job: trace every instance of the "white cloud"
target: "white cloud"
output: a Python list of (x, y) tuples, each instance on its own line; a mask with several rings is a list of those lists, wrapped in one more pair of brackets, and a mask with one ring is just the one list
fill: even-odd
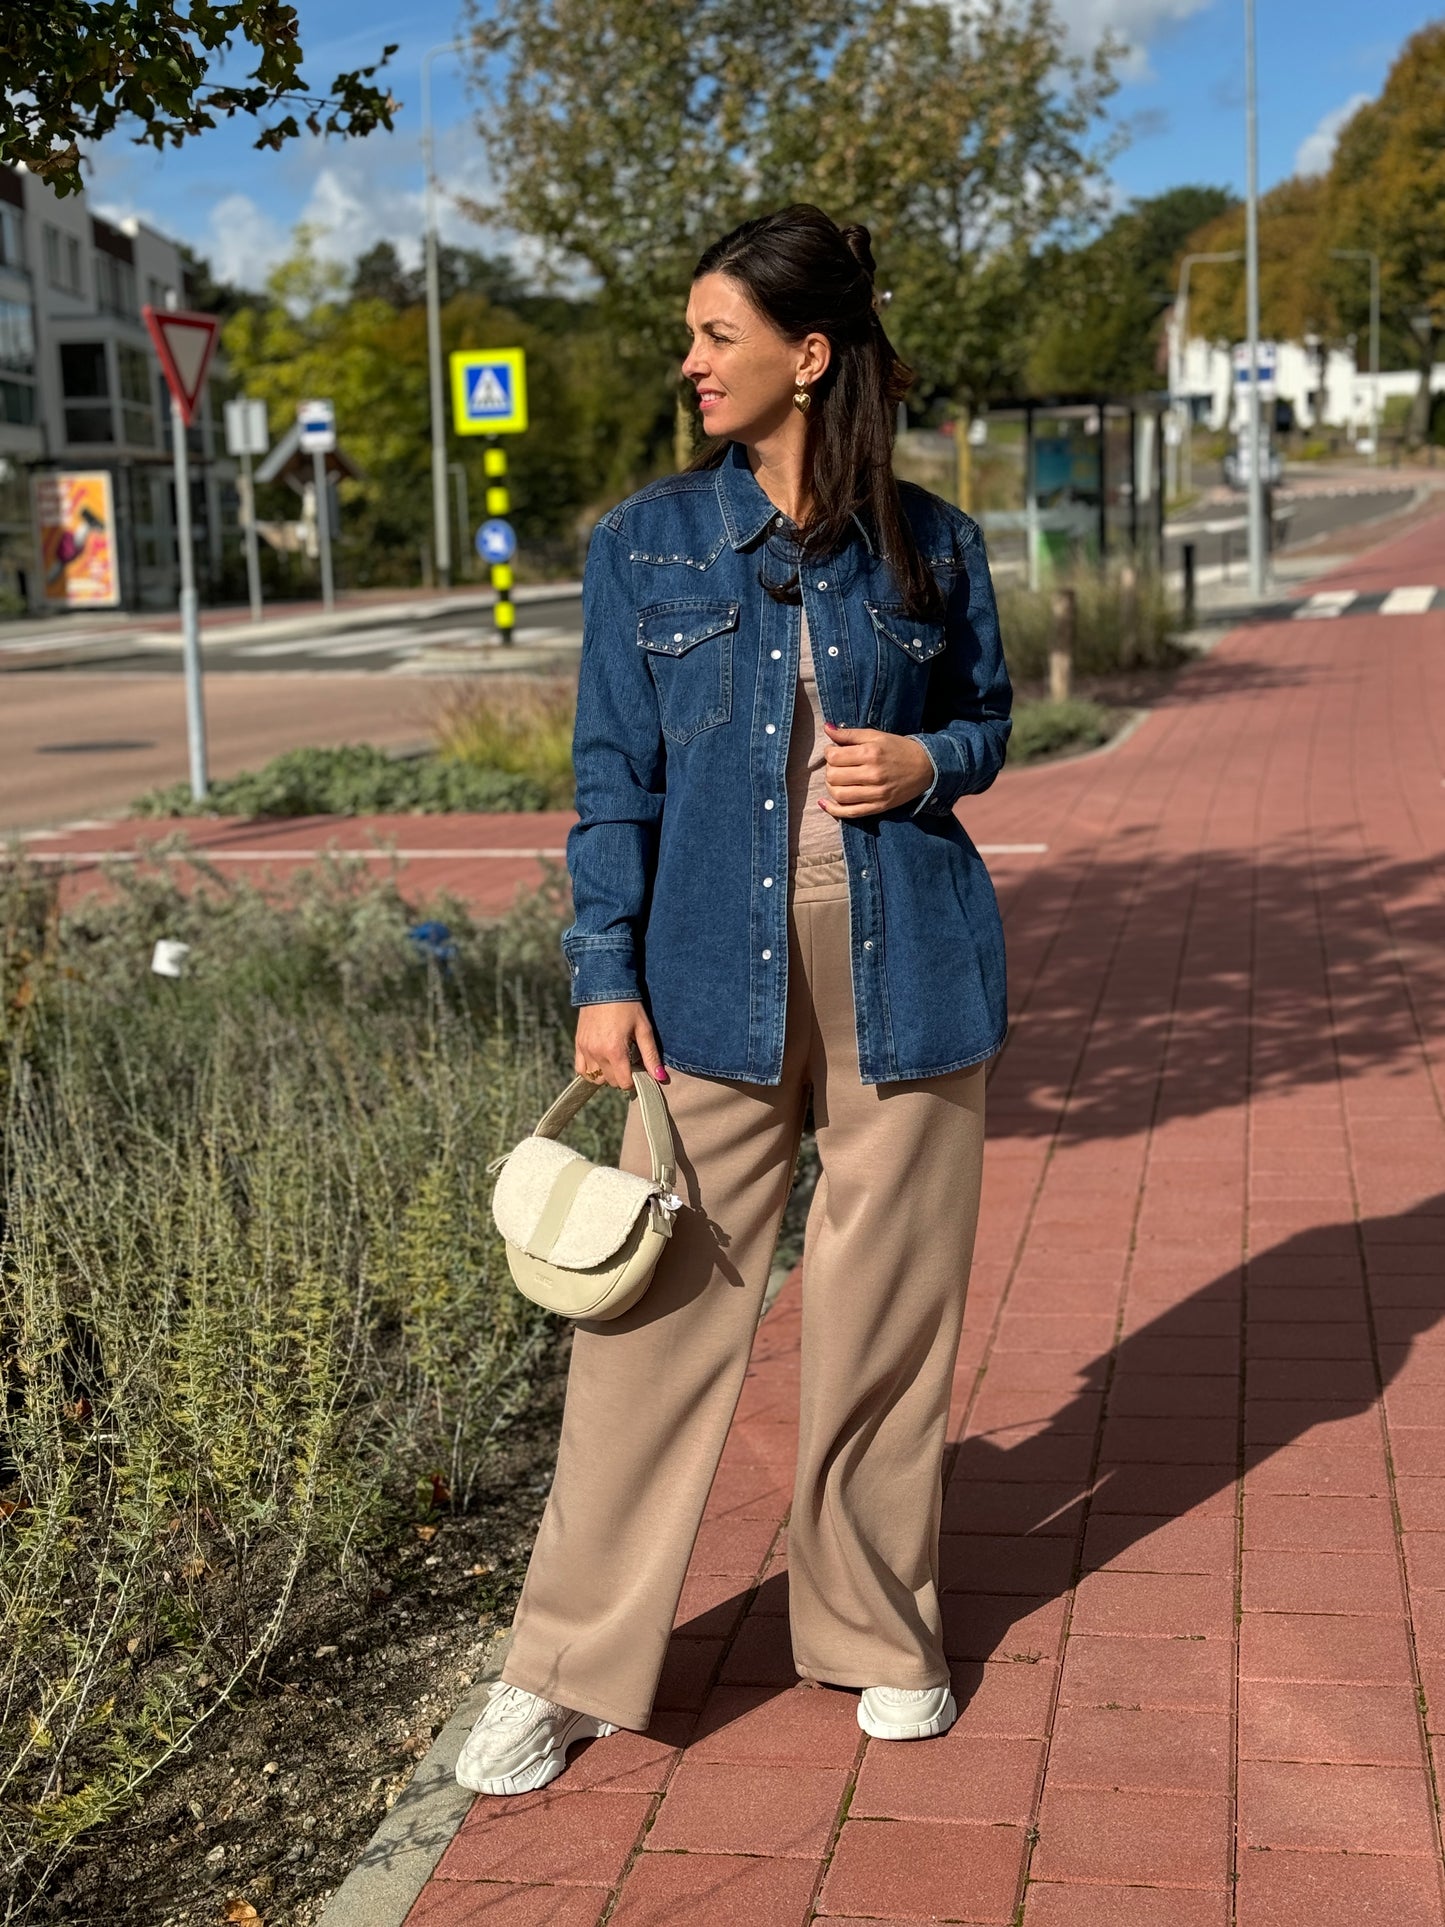
[(1339, 135), (1358, 110), (1373, 98), (1370, 94), (1361, 92), (1352, 95), (1347, 101), (1325, 114), (1314, 129), (1301, 143), (1296, 153), (1294, 166), (1297, 175), (1317, 175), (1325, 173), (1330, 166)]
[(1120, 68), (1121, 78), (1136, 82), (1150, 77), (1148, 47), (1159, 35), (1212, 5), (1214, 0), (1071, 0), (1059, 10), (1070, 44), (1078, 50), (1092, 50), (1110, 33), (1123, 44), (1124, 53)]
[(211, 210), (205, 234), (195, 239), (200, 251), (208, 257), (217, 278), (251, 288), (260, 288), (270, 270), (286, 254), (288, 237), (285, 228), (246, 194), (236, 192), (227, 196)]
[[(109, 143), (88, 181), (98, 211), (115, 218), (135, 216), (161, 232), (187, 241), (209, 260), (218, 277), (254, 291), (262, 288), (270, 271), (292, 250), (294, 227), (303, 222), (318, 229), (317, 252), (348, 264), (379, 239), (391, 240), (406, 267), (419, 265), (423, 245), (425, 201), (419, 146), (414, 136), (398, 133), (349, 142), (305, 137), (276, 156), (251, 158), (232, 172), (226, 190), (208, 198), (197, 179), (179, 193), (175, 185), (194, 164), (192, 157), (137, 158), (128, 143)], [(468, 220), (454, 204), (458, 195), (485, 204), (491, 182), (484, 145), (466, 117), (437, 131), (438, 229), (443, 242), (498, 253), (510, 250), (523, 265), (526, 254), (505, 231)]]

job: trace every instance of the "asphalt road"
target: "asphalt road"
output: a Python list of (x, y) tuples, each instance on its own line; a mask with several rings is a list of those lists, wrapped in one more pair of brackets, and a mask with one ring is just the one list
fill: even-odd
[[(465, 648), (492, 633), (488, 612), (476, 607), (426, 607), (402, 614), (359, 611), (342, 626), (324, 634), (287, 633), (252, 636), (244, 623), (202, 624), (207, 674), (324, 675), (414, 675), (466, 669)], [(1280, 491), (1279, 509), (1289, 518), (1284, 553), (1403, 510), (1417, 485), (1405, 477), (1316, 486), (1311, 476), (1300, 489)], [(1198, 506), (1170, 520), (1166, 534), (1166, 567), (1180, 568), (1183, 542), (1193, 541), (1200, 569), (1223, 565), (1228, 573), (1245, 571), (1245, 499), (1240, 494)], [(573, 587), (548, 598), (519, 603), (515, 638), (520, 668), (546, 666), (555, 649), (557, 667), (571, 666), (581, 639), (581, 593)], [(117, 634), (103, 645), (46, 665), (65, 674), (107, 677), (181, 675), (179, 635), (137, 634)], [(489, 650), (489, 666), (502, 667), (502, 658)]]
[[(442, 608), (395, 619), (374, 619), (361, 613), (339, 633), (268, 640), (250, 638), (242, 624), (208, 632), (202, 619), (204, 663), (206, 673), (410, 673), (420, 669), (446, 670), (445, 652), (471, 644), (493, 633), (486, 611), (459, 611)], [(575, 592), (518, 605), (514, 644), (517, 648), (580, 646), (581, 596)], [(140, 640), (118, 636), (102, 656), (60, 665), (67, 673), (182, 673), (180, 638)], [(424, 660), (434, 650), (438, 660)]]
[[(1417, 484), (1402, 478), (1395, 482), (1343, 486), (1338, 489), (1291, 491), (1287, 485), (1276, 491), (1276, 515), (1285, 520), (1286, 530), (1281, 552), (1302, 548), (1332, 534), (1401, 512), (1408, 504)], [(1241, 492), (1226, 500), (1202, 504), (1169, 519), (1165, 534), (1166, 568), (1182, 567), (1181, 552), (1186, 540), (1195, 543), (1197, 567), (1220, 565), (1245, 571), (1247, 501)]]

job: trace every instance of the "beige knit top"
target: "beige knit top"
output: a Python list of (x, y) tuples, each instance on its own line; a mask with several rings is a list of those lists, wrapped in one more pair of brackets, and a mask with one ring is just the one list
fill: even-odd
[(817, 805), (827, 788), (825, 755), (828, 742), (818, 695), (806, 610), (801, 612), (801, 655), (786, 769), (788, 805), (790, 871), (800, 858), (810, 861), (843, 854), (840, 821)]

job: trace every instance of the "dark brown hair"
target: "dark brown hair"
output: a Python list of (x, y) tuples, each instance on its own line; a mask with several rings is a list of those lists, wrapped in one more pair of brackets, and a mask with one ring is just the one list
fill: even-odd
[[(819, 207), (799, 202), (745, 222), (703, 251), (693, 275), (724, 274), (739, 283), (757, 309), (790, 341), (801, 342), (811, 331), (825, 334), (831, 346), (830, 364), (813, 388), (807, 423), (807, 476), (812, 507), (799, 539), (810, 555), (830, 555), (846, 541), (855, 512), (891, 564), (909, 614), (923, 619), (942, 614), (942, 597), (904, 515), (891, 463), (897, 406), (915, 378), (889, 342), (874, 295), (875, 267), (868, 228), (858, 224), (840, 227)], [(798, 600), (796, 566), (788, 580), (779, 584), (760, 571), (762, 586), (778, 600)], [(726, 457), (728, 444), (721, 440), (694, 456), (688, 469), (716, 468)]]

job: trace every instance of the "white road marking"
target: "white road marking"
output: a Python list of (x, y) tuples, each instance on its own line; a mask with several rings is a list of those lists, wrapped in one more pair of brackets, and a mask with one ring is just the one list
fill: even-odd
[[(324, 855), (357, 857), (366, 861), (448, 861), (532, 858), (566, 859), (566, 848), (500, 847), (389, 849), (332, 847), (328, 849), (287, 847), (233, 851), (198, 845), (193, 853), (211, 862), (315, 861)], [(129, 862), (156, 860), (159, 852), (150, 848), (34, 853), (34, 861), (94, 863), (106, 860)], [(1040, 855), (1048, 851), (1047, 843), (977, 845), (981, 856)], [(173, 851), (165, 853), (171, 860), (188, 861), (188, 852)], [(31, 835), (56, 835), (60, 832), (38, 832)]]
[(1356, 598), (1357, 591), (1323, 591), (1310, 595), (1294, 612), (1294, 620), (1339, 617)]
[[(333, 845), (329, 848), (283, 848), (237, 851), (198, 846), (191, 852), (171, 851), (163, 853), (169, 860), (188, 861), (192, 854), (211, 862), (315, 861), (323, 856), (355, 857), (367, 861), (409, 861), (532, 858), (565, 858), (565, 848), (540, 848), (404, 849), (348, 848)], [(108, 860), (130, 862), (158, 860), (160, 853), (151, 848), (34, 853), (33, 861), (92, 863)]]
[(1423, 613), (1430, 610), (1437, 592), (1434, 585), (1426, 586), (1403, 586), (1391, 590), (1380, 607), (1380, 613), (1390, 615)]
[(394, 647), (398, 641), (412, 637), (414, 631), (400, 627), (363, 633), (366, 639), (362, 644), (351, 643), (346, 635), (337, 638), (315, 637), (278, 642), (240, 644), (233, 652), (242, 657), (266, 658), (305, 653), (344, 653), (350, 648), (371, 648)]

